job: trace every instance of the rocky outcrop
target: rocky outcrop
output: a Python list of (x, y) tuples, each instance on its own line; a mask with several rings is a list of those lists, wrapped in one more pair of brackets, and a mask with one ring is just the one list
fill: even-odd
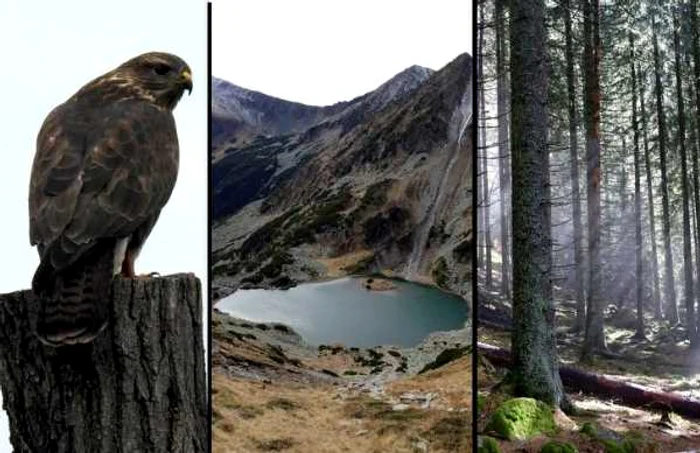
[(349, 273), (382, 271), (414, 280), (430, 281), (464, 295), (469, 285), (469, 265), (471, 258), (472, 175), (471, 57), (464, 53), (438, 72), (415, 66), (400, 73), (375, 90), (353, 100), (325, 107), (312, 107), (288, 102), (236, 87), (219, 80), (214, 81), (216, 147), (212, 150), (214, 195), (214, 284), (234, 289), (242, 284), (257, 286), (287, 286), (292, 282), (316, 279), (328, 273), (321, 261), (367, 250), (371, 253), (344, 269)]

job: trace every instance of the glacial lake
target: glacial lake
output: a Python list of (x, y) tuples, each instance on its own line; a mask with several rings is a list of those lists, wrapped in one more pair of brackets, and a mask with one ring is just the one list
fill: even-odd
[(431, 287), (395, 280), (396, 289), (384, 291), (370, 291), (364, 288), (364, 278), (344, 278), (324, 282), (302, 284), (288, 290), (239, 290), (215, 304), (217, 309), (237, 317), (256, 322), (279, 322), (292, 327), (311, 345), (341, 343), (347, 346), (370, 347), (381, 345), (394, 345), (408, 347), (417, 345), (431, 332), (459, 329), (464, 326), (469, 314), (467, 303), (459, 297)]

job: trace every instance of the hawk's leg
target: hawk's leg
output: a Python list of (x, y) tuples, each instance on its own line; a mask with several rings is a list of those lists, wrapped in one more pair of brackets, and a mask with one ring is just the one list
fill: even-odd
[(122, 277), (129, 278), (135, 278), (134, 265), (135, 257), (133, 253), (129, 250), (127, 250), (124, 259), (122, 263), (122, 269), (121, 273)]
[(136, 278), (143, 279), (159, 277), (161, 275), (157, 272), (152, 272), (147, 274), (135, 275), (134, 264), (139, 252), (132, 249), (127, 249), (122, 264), (121, 276), (125, 278)]

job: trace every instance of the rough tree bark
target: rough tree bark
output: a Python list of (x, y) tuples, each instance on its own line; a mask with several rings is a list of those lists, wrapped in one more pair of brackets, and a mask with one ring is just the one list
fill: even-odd
[[(694, 222), (692, 229), (694, 238), (695, 248), (695, 259), (696, 273), (700, 271), (700, 253), (697, 252), (700, 250), (700, 240), (698, 228), (700, 228), (700, 172), (698, 152), (698, 128), (697, 117), (691, 114), (690, 118), (689, 137), (689, 142), (691, 147), (692, 177), (693, 199), (693, 212), (691, 218)], [(688, 85), (690, 104), (693, 105), (698, 102), (696, 94), (692, 83)], [(700, 295), (695, 291), (695, 302), (696, 306), (700, 302), (698, 299)], [(700, 325), (696, 324), (696, 333), (700, 338)], [(686, 63), (689, 68), (691, 66), (689, 57), (686, 53)], [(696, 282), (696, 288), (700, 288), (700, 282)], [(700, 311), (699, 308), (696, 312)]]
[(599, 72), (601, 46), (599, 30), (599, 0), (583, 0), (584, 24), (585, 99), (584, 106), (586, 132), (587, 198), (589, 273), (587, 311), (585, 336), (582, 351), (582, 360), (588, 360), (596, 351), (607, 349), (604, 331), (604, 304), (602, 290), (602, 272), (600, 231), (601, 217), (601, 151), (600, 132), (601, 92)]
[(661, 174), (662, 214), (662, 226), (665, 262), (665, 296), (666, 308), (665, 313), (666, 319), (675, 324), (679, 322), (677, 307), (675, 287), (675, 280), (673, 272), (673, 262), (671, 246), (669, 194), (668, 184), (666, 144), (667, 144), (665, 113), (663, 105), (663, 87), (661, 79), (661, 60), (658, 43), (656, 20), (652, 24), (653, 34), (653, 47), (655, 71), (655, 90), (659, 139), (659, 150)]
[(642, 75), (641, 67), (638, 64), (637, 69), (640, 78), (639, 88), (641, 119), (642, 137), (643, 137), (647, 192), (650, 227), (651, 259), (653, 279), (654, 284), (653, 291), (653, 297), (654, 315), (656, 319), (662, 319), (662, 314), (660, 288), (660, 282), (656, 238), (655, 210), (654, 206), (653, 185), (649, 145), (647, 130), (647, 122), (644, 93), (644, 88), (645, 84)]
[(637, 115), (637, 78), (635, 68), (635, 62), (634, 39), (632, 32), (629, 33), (630, 53), (630, 67), (632, 83), (632, 120), (633, 136), (634, 158), (634, 195), (635, 237), (636, 272), (635, 271), (636, 289), (636, 315), (637, 320), (635, 338), (641, 339), (645, 338), (643, 313), (644, 291), (642, 244), (642, 224), (641, 183), (640, 148), (639, 144), (640, 138), (640, 134)]
[(43, 345), (35, 336), (31, 327), (35, 319), (38, 305), (30, 290), (0, 295), (0, 383), (2, 387), (4, 406), (10, 420), (10, 439), (16, 453), (67, 453), (168, 452), (196, 453), (208, 451), (207, 397), (203, 337), (201, 289), (199, 280), (190, 273), (158, 278), (115, 280), (108, 326), (91, 344), (56, 348)]
[[(697, 127), (700, 127), (700, 102), (697, 101), (700, 96), (700, 31), (699, 26), (697, 0), (690, 0), (691, 12), (691, 23), (693, 64), (694, 76), (694, 84), (691, 84), (695, 92), (695, 105), (694, 128), (696, 135), (693, 148), (694, 190), (696, 217), (696, 224), (700, 229), (700, 200), (698, 182), (698, 158), (697, 153), (700, 146), (700, 132)], [(700, 332), (700, 308), (698, 311), (698, 319), (696, 323), (696, 330)], [(696, 252), (696, 258), (698, 262), (698, 271), (700, 274), (700, 252)]]
[(484, 6), (485, 2), (480, 2), (481, 32), (479, 38), (478, 58), (479, 92), (479, 116), (482, 127), (482, 131), (479, 135), (480, 141), (479, 146), (481, 159), (479, 160), (480, 164), (482, 201), (482, 212), (481, 237), (483, 238), (485, 271), (485, 285), (487, 289), (492, 289), (492, 244), (490, 224), (490, 199), (488, 173), (488, 154), (486, 136), (486, 131), (487, 123), (485, 117), (485, 88), (483, 75), (484, 63), (484, 29), (485, 25)]
[(570, 0), (564, 0), (566, 49), (566, 69), (568, 100), (569, 142), (572, 200), (572, 209), (575, 269), (576, 317), (575, 328), (577, 332), (583, 332), (585, 328), (586, 308), (584, 287), (585, 283), (585, 275), (584, 258), (582, 245), (583, 235), (582, 217), (580, 199), (578, 149), (578, 124), (576, 102), (573, 35)]
[(686, 143), (686, 132), (684, 102), (680, 57), (680, 41), (678, 33), (678, 23), (675, 11), (673, 15), (676, 91), (678, 107), (678, 141), (680, 149), (682, 186), (681, 190), (682, 202), (683, 253), (684, 287), (684, 301), (686, 308), (686, 317), (688, 333), (692, 349), (697, 347), (697, 337), (695, 329), (693, 276), (691, 242), (690, 217), (690, 201)]
[(516, 395), (532, 397), (558, 406), (566, 403), (559, 374), (554, 328), (555, 315), (552, 294), (551, 271), (552, 273), (549, 159), (548, 136), (548, 103), (549, 71), (547, 54), (544, 0), (526, 0), (511, 3), (510, 35), (518, 39), (510, 39), (511, 71), (511, 128), (513, 267), (513, 314), (512, 355), (514, 364), (511, 377)]
[(497, 96), (498, 117), (499, 161), (500, 211), (501, 257), (501, 292), (507, 300), (511, 300), (510, 281), (510, 252), (509, 242), (508, 209), (510, 202), (509, 138), (508, 87), (508, 78), (506, 66), (506, 45), (504, 7), (505, 0), (495, 0), (496, 48)]

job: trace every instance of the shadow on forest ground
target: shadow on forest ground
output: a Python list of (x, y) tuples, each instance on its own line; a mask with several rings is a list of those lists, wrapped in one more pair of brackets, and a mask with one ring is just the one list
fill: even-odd
[[(557, 347), (561, 364), (623, 382), (636, 384), (659, 391), (677, 393), (689, 398), (700, 400), (700, 352), (690, 350), (683, 327), (670, 326), (665, 322), (646, 318), (646, 340), (634, 340), (635, 311), (610, 306), (606, 313), (606, 335), (610, 356), (596, 358), (593, 363), (584, 365), (578, 361), (582, 336), (572, 332), (575, 315), (574, 300), (557, 300)], [(559, 431), (555, 436), (540, 436), (525, 442), (498, 440), (502, 452), (539, 452), (543, 445), (551, 439), (573, 443), (580, 452), (656, 452), (663, 453), (700, 451), (700, 420), (691, 420), (649, 408), (628, 407), (611, 400), (566, 390), (579, 413), (568, 418), (562, 414), (558, 419)], [(479, 341), (510, 350), (510, 303), (500, 298), (498, 293), (479, 289)], [(511, 397), (495, 389), (507, 373), (506, 369), (493, 366), (485, 358), (480, 358), (478, 385), (483, 403), (480, 408), (479, 421), (479, 433), (484, 435), (483, 430), (491, 415), (501, 402)], [(617, 450), (605, 445), (601, 439), (609, 439), (622, 444), (627, 438), (635, 448)], [(598, 427), (598, 439), (583, 433), (581, 429), (588, 422)]]

